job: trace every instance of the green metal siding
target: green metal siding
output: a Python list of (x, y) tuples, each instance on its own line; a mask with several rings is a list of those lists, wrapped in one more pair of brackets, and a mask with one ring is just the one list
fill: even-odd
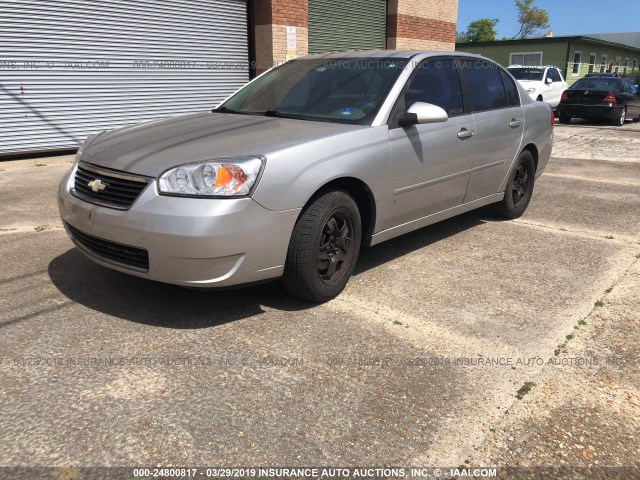
[[(627, 69), (627, 75), (632, 77), (638, 75), (638, 68), (634, 71), (632, 67), (634, 58), (640, 62), (640, 51), (632, 49), (616, 48), (584, 42), (572, 42), (569, 59), (568, 72), (568, 83), (571, 84), (583, 77), (589, 73), (589, 58), (592, 53), (596, 54), (596, 62), (594, 68), (594, 72), (600, 72), (600, 68), (602, 55), (607, 55), (606, 71), (608, 70), (609, 64), (613, 63), (613, 67), (612, 71), (615, 71), (616, 65), (616, 57), (621, 57), (619, 72), (622, 76), (624, 72), (624, 62), (627, 57), (629, 60), (629, 65)], [(573, 65), (574, 55), (576, 51), (581, 51), (581, 60), (577, 74), (573, 74)]]
[[(633, 77), (640, 74), (640, 66), (635, 71), (632, 69), (633, 60), (637, 59), (640, 65), (640, 52), (638, 49), (619, 47), (577, 40), (567, 41), (556, 41), (544, 43), (538, 39), (531, 42), (506, 43), (502, 45), (491, 45), (457, 44), (457, 50), (482, 55), (494, 60), (503, 66), (509, 67), (510, 53), (543, 52), (542, 64), (547, 65), (554, 65), (560, 68), (563, 72), (569, 85), (582, 78), (589, 73), (589, 58), (592, 53), (596, 55), (596, 61), (593, 72), (599, 72), (602, 55), (607, 55), (607, 66), (613, 62), (615, 70), (616, 57), (621, 57), (620, 74), (624, 73), (624, 59), (629, 58), (629, 66), (627, 70), (627, 75)], [(573, 67), (574, 55), (577, 50), (582, 53), (578, 73), (573, 75)]]
[(564, 70), (566, 62), (567, 48), (567, 42), (555, 42), (547, 45), (537, 44), (508, 45), (476, 46), (472, 44), (466, 44), (457, 48), (458, 50), (476, 54), (480, 54), (493, 60), (505, 67), (509, 66), (511, 53), (526, 53), (543, 52), (542, 65), (552, 65), (557, 66)]
[(384, 49), (386, 45), (386, 0), (308, 0), (308, 15), (309, 23), (308, 28), (309, 54), (347, 50)]

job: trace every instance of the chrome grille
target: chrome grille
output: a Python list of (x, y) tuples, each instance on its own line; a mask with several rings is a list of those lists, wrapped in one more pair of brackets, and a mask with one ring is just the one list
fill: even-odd
[[(75, 174), (74, 183), (71, 193), (87, 202), (118, 209), (129, 209), (144, 189), (153, 179), (141, 176), (104, 168), (80, 161)], [(95, 188), (91, 187), (92, 181)]]

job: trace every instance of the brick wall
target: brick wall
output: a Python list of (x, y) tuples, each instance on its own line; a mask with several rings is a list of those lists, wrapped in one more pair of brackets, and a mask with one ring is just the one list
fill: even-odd
[[(307, 0), (250, 0), (253, 13), (254, 43), (254, 51), (256, 65), (255, 73), (259, 74), (278, 64), (296, 56), (302, 56), (308, 54), (308, 5)], [(296, 26), (296, 49), (292, 51), (287, 51), (286, 32), (286, 26)]]
[[(306, 55), (308, 51), (308, 0), (249, 0), (251, 4), (254, 41), (255, 73), (259, 74), (272, 67), (293, 57)], [(392, 49), (431, 50), (454, 50), (455, 46), (458, 0), (388, 0), (387, 31), (387, 48)], [(297, 30), (297, 43), (295, 51), (288, 51), (286, 47), (286, 26), (295, 26)]]
[(394, 49), (454, 50), (455, 46), (458, 0), (388, 0), (387, 48)]

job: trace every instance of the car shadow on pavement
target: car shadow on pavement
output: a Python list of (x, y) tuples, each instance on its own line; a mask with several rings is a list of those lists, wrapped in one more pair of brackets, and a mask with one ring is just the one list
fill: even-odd
[(382, 243), (373, 247), (362, 249), (353, 275), (359, 275), (382, 264), (389, 262), (415, 251), (482, 224), (488, 221), (500, 221), (500, 219), (493, 217), (488, 209), (479, 209), (423, 228)]
[[(157, 327), (180, 329), (196, 329), (207, 328), (244, 319), (264, 313), (263, 306), (284, 311), (299, 311), (312, 308), (316, 305), (298, 299), (288, 294), (279, 281), (243, 288), (224, 290), (194, 290), (156, 282), (114, 271), (96, 264), (84, 257), (77, 249), (73, 248), (52, 260), (48, 267), (48, 275), (58, 290), (73, 302), (100, 313), (130, 321)], [(484, 219), (473, 212), (413, 232), (373, 247), (362, 250), (354, 275), (361, 274), (373, 268), (483, 223)]]
[(122, 319), (152, 326), (180, 329), (194, 329), (207, 328), (244, 319), (264, 313), (263, 305), (285, 311), (299, 311), (314, 306), (288, 295), (279, 282), (272, 282), (241, 289), (225, 290), (197, 290), (156, 282), (114, 271), (94, 263), (74, 248), (51, 260), (48, 269), (48, 275), (58, 290), (72, 301), (97, 312)]

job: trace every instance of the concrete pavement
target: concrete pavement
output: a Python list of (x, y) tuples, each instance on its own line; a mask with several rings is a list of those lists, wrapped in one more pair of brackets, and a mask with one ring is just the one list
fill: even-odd
[[(479, 210), (362, 251), (355, 276), (341, 297), (322, 306), (310, 306), (288, 296), (278, 282), (233, 292), (199, 292), (158, 284), (104, 269), (85, 259), (67, 239), (56, 212), (55, 194), (58, 180), (69, 167), (70, 157), (0, 163), (0, 259), (0, 412), (0, 466), (264, 465), (397, 465), (412, 466), (503, 465), (548, 466), (564, 460), (566, 466), (606, 465), (638, 468), (638, 391), (640, 379), (628, 362), (637, 361), (640, 234), (640, 185), (639, 122), (619, 129), (578, 124), (556, 127), (558, 150), (537, 186), (529, 211), (518, 221), (502, 222)], [(549, 358), (602, 355), (615, 351), (628, 363), (573, 368), (548, 366)], [(599, 409), (586, 420), (572, 421), (571, 405)], [(560, 449), (558, 428), (580, 440)], [(528, 382), (536, 383), (521, 400), (515, 394)], [(615, 444), (607, 437), (614, 431), (619, 433)]]

